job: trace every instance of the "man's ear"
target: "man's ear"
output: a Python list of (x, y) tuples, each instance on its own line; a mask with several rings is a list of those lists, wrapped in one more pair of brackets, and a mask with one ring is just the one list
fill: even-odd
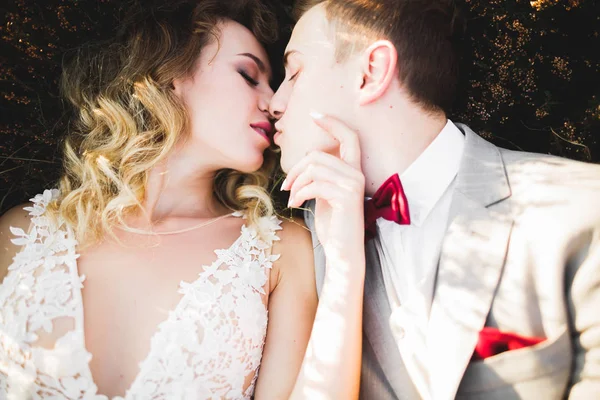
[(365, 105), (377, 100), (383, 95), (390, 86), (397, 75), (397, 52), (395, 47), (389, 40), (379, 40), (371, 45), (363, 52), (361, 65), (362, 71), (362, 82), (359, 97), (360, 105)]

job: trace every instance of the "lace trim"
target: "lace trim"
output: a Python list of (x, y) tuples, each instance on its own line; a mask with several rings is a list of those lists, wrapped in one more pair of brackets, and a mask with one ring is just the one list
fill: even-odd
[[(275, 217), (261, 219), (256, 227), (243, 226), (238, 240), (228, 249), (215, 251), (217, 258), (213, 264), (204, 267), (197, 280), (191, 283), (181, 282), (179, 291), (183, 296), (176, 308), (158, 328), (151, 341), (151, 349), (126, 395), (126, 399), (159, 398), (208, 398), (249, 399), (253, 393), (265, 338), (267, 322), (267, 311), (262, 297), (272, 264), (279, 256), (270, 254), (271, 244), (279, 239), (277, 235), (281, 222)], [(78, 277), (76, 247), (77, 243), (63, 227), (63, 221), (54, 222), (44, 214), (48, 205), (58, 197), (58, 190), (47, 190), (31, 200), (34, 206), (28, 207), (33, 225), (29, 234), (18, 228), (10, 228), (15, 237), (13, 243), (24, 247), (15, 257), (0, 290), (0, 398), (29, 398), (106, 399), (98, 394), (89, 369), (91, 354), (84, 348), (83, 325), (83, 311), (80, 295), (84, 276)], [(56, 341), (52, 350), (34, 346), (41, 332), (52, 333), (54, 320), (65, 317), (74, 319), (75, 328)]]
[[(149, 357), (140, 364), (140, 373), (125, 398), (153, 398), (159, 394), (158, 388), (165, 390), (174, 398), (204, 398), (249, 399), (253, 394), (263, 349), (267, 323), (267, 311), (262, 297), (272, 264), (280, 256), (268, 254), (273, 241), (279, 240), (275, 232), (281, 229), (280, 222), (276, 217), (260, 220), (261, 226), (254, 228), (242, 227), (241, 235), (229, 249), (215, 251), (217, 258), (210, 266), (203, 266), (203, 270), (194, 282), (181, 282), (179, 292), (184, 295), (177, 307), (159, 327), (151, 342)], [(167, 347), (168, 351), (158, 351)]]
[(60, 229), (63, 224), (60, 220), (56, 222), (44, 214), (48, 205), (58, 197), (58, 190), (47, 190), (31, 199), (33, 206), (25, 208), (31, 217), (32, 227), (28, 233), (19, 228), (10, 227), (15, 238), (11, 242), (23, 248), (14, 258), (7, 276), (0, 287), (0, 373), (6, 374), (6, 380), (1, 378), (0, 394), (6, 394), (13, 398), (41, 399), (53, 396), (70, 399), (81, 398), (96, 390), (90, 375), (81, 372), (89, 370), (88, 365), (91, 355), (84, 349), (81, 334), (76, 331), (68, 331), (56, 341), (51, 349), (35, 346), (40, 337), (52, 333), (54, 329), (53, 322), (60, 318), (66, 318), (76, 322), (79, 317), (79, 298), (75, 295), (80, 291), (84, 277), (73, 276), (78, 256), (75, 251), (76, 241), (65, 231)]

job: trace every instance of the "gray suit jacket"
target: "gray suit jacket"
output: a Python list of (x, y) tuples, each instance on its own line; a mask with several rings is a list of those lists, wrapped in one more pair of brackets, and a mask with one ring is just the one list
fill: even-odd
[[(600, 397), (600, 166), (543, 155), (503, 150), (485, 141), (464, 125), (456, 124), (466, 135), (465, 148), (454, 191), (448, 228), (441, 251), (429, 324), (424, 333), (393, 318), (383, 282), (377, 240), (367, 243), (367, 273), (365, 282), (363, 368), (361, 380), (361, 398), (366, 400), (405, 399), (588, 399)], [(521, 335), (548, 338), (540, 344), (526, 348), (504, 352), (481, 361), (470, 361), (481, 330), (485, 325)], [(324, 274), (324, 255), (314, 234), (317, 285), (320, 291)], [(417, 352), (404, 342), (405, 334), (419, 335), (426, 345), (426, 351)], [(314, 233), (311, 210), (304, 213), (307, 224)]]

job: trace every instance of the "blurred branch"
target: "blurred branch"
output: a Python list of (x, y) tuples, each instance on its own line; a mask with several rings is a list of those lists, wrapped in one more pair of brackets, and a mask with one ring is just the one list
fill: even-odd
[(13, 157), (7, 156), (9, 157), (1, 156), (0, 155), (0, 159), (5, 159), (23, 161), (39, 162), (44, 163), (52, 164), (56, 164), (56, 161), (52, 161), (36, 159), (27, 158)]
[(0, 166), (4, 165), (5, 162), (10, 159), (13, 159), (13, 156), (21, 150), (27, 147), (31, 144), (31, 142), (27, 142), (26, 144), (16, 150), (11, 154), (7, 157), (1, 157), (4, 159), (1, 163), (0, 161)]
[(574, 146), (581, 147), (583, 150), (587, 160), (591, 162), (592, 158), (591, 152), (588, 146), (583, 144), (577, 143), (565, 138), (558, 133), (552, 128), (550, 128), (550, 129), (554, 136), (562, 140), (563, 141), (568, 143)]
[(4, 174), (17, 169), (20, 168), (21, 168), (25, 165), (18, 165), (18, 166), (5, 170), (0, 171), (0, 175)]

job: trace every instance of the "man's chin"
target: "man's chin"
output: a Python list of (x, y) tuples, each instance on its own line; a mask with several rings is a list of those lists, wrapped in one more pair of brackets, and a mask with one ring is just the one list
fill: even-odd
[(289, 172), (291, 168), (286, 165), (286, 164), (282, 162), (281, 165), (281, 169), (286, 176)]
[(283, 149), (281, 153), (280, 164), (281, 170), (287, 175), (293, 166), (293, 165), (288, 158), (285, 157), (285, 152), (284, 154)]

